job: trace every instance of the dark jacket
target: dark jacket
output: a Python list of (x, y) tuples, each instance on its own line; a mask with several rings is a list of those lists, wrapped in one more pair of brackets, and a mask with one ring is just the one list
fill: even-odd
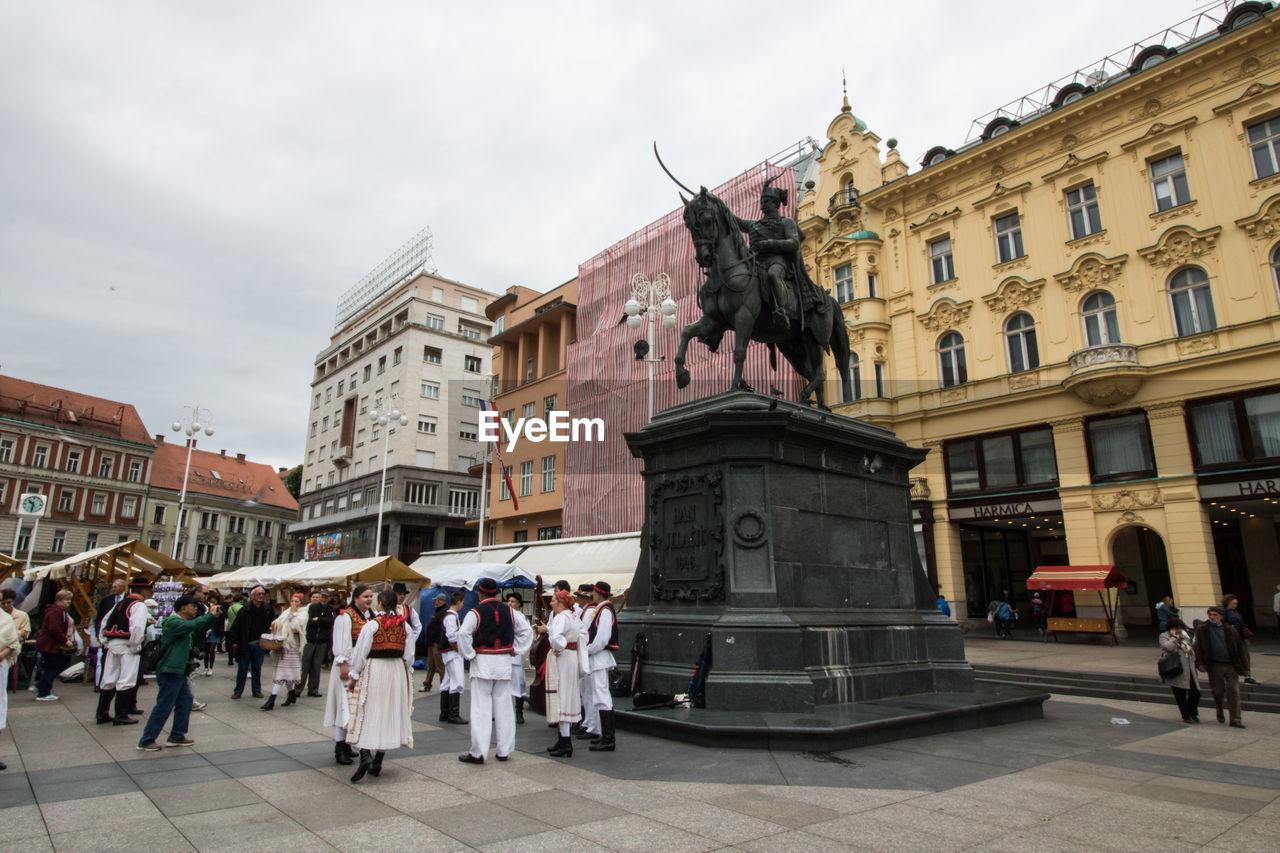
[(336, 608), (329, 604), (318, 603), (309, 605), (307, 611), (306, 642), (312, 644), (329, 644), (332, 640), (332, 630), (337, 614)]
[(245, 604), (239, 612), (234, 622), (231, 633), (233, 643), (242, 646), (246, 646), (250, 643), (258, 641), (264, 633), (268, 633), (275, 616), (270, 604), (264, 600), (261, 605)]
[[(1250, 664), (1248, 651), (1238, 632), (1224, 621), (1223, 626), (1229, 657), (1238, 675), (1248, 676), (1250, 672)], [(1208, 633), (1213, 623), (1206, 621), (1196, 630), (1193, 642), (1197, 667), (1207, 668), (1212, 659), (1211, 641)]]
[(55, 603), (50, 603), (45, 608), (41, 625), (36, 642), (36, 650), (43, 653), (56, 654), (63, 654), (62, 647), (68, 643), (73, 623), (70, 615)]

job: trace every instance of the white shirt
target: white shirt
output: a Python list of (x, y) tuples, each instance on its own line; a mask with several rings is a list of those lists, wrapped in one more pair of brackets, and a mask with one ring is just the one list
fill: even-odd
[[(352, 638), (352, 623), (351, 616), (344, 608), (336, 618), (332, 629), (331, 646), (335, 668), (343, 663), (351, 664), (354, 645)], [(364, 614), (368, 616), (372, 614)]]
[(511, 678), (511, 667), (513, 663), (522, 659), (532, 645), (533, 633), (526, 619), (521, 615), (519, 619), (513, 619), (514, 626), (513, 647), (511, 654), (478, 654), (474, 649), (473, 638), (478, 626), (478, 617), (474, 608), (465, 616), (457, 633), (458, 650), (465, 659), (472, 662), (471, 677), (492, 680), (506, 680)]
[[(353, 679), (357, 677), (369, 659), (368, 657), (374, 638), (380, 626), (375, 617), (369, 620), (363, 627), (354, 648), (350, 665), (350, 675)], [(407, 665), (412, 665), (414, 652), (414, 643), (406, 631), (406, 642), (401, 658)], [(381, 613), (377, 615), (396, 615)]]
[[(147, 607), (140, 601), (134, 601), (131, 606), (128, 614), (130, 636), (126, 638), (103, 637), (108, 650), (116, 654), (139, 654), (146, 635), (147, 623), (149, 615)], [(102, 623), (104, 627), (106, 620)]]
[[(594, 614), (598, 612), (598, 617), (595, 639), (589, 643), (587, 648), (592, 672), (603, 669), (613, 668), (616, 664), (611, 651), (606, 648), (608, 644), (612, 633), (614, 622), (612, 609), (596, 607), (591, 608), (590, 612)], [(589, 632), (589, 620), (584, 620), (584, 634)]]
[(457, 649), (459, 629), (460, 625), (457, 611), (451, 610), (445, 614), (442, 621), (444, 634), (447, 642), (455, 647), (455, 649), (443, 651), (445, 656), (459, 654)]

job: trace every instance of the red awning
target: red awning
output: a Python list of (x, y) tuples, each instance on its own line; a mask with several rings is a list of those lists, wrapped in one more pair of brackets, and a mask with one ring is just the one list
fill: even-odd
[(1087, 566), (1039, 566), (1027, 581), (1028, 590), (1097, 590), (1127, 586), (1128, 579), (1111, 565), (1089, 565)]

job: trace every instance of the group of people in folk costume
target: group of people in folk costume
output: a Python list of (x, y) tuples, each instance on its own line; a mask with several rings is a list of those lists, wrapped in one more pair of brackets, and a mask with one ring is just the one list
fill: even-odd
[[(536, 633), (547, 633), (550, 645), (546, 673), (548, 722), (558, 727), (558, 739), (547, 751), (554, 757), (572, 756), (572, 737), (592, 738), (591, 750), (611, 751), (615, 748), (612, 703), (606, 676), (618, 644), (616, 616), (609, 601), (610, 587), (604, 582), (579, 590), (579, 603), (563, 581), (551, 601), (553, 614), (547, 625), (532, 627), (519, 608), (523, 601), (514, 593), (504, 602), (498, 601), (499, 585), (491, 578), (482, 578), (474, 586), (481, 600), (460, 619), (463, 594), (454, 592), (443, 621), (445, 676), (441, 684), (440, 721), (464, 724), (459, 707), (465, 681), (464, 660), (471, 664), (470, 749), (458, 757), (462, 763), (482, 764), (496, 735), (496, 760), (508, 761), (515, 747), (515, 727), (526, 692), (523, 662)], [(393, 589), (377, 592), (364, 583), (354, 587), (349, 607), (341, 611), (333, 624), (332, 664), (323, 725), (333, 727), (336, 764), (358, 764), (351, 781), (380, 775), (386, 750), (413, 745), (411, 675), (420, 623), (417, 615)]]

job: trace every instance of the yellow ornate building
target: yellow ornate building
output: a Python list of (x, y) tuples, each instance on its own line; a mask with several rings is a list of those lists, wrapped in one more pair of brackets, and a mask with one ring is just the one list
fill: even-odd
[(836, 410), (887, 425), (906, 441), (933, 450), (917, 471), (913, 495), (922, 561), (960, 617), (984, 615), (987, 602), (1010, 588), (1025, 610), (1027, 577), (1038, 564), (1114, 564), (1134, 582), (1120, 597), (1127, 625), (1150, 623), (1154, 603), (1171, 594), (1190, 618), (1231, 592), (1262, 626), (1274, 623), (1271, 606), (1280, 575), (1280, 13), (1267, 4), (1244, 3), (1176, 30), (1194, 35), (1176, 44), (1135, 46), (991, 115), (964, 146), (932, 148), (914, 173), (901, 159), (892, 140), (882, 158), (878, 138), (846, 106), (830, 125), (815, 179), (806, 183), (797, 211), (812, 275), (842, 302), (853, 348), (854, 397)]

